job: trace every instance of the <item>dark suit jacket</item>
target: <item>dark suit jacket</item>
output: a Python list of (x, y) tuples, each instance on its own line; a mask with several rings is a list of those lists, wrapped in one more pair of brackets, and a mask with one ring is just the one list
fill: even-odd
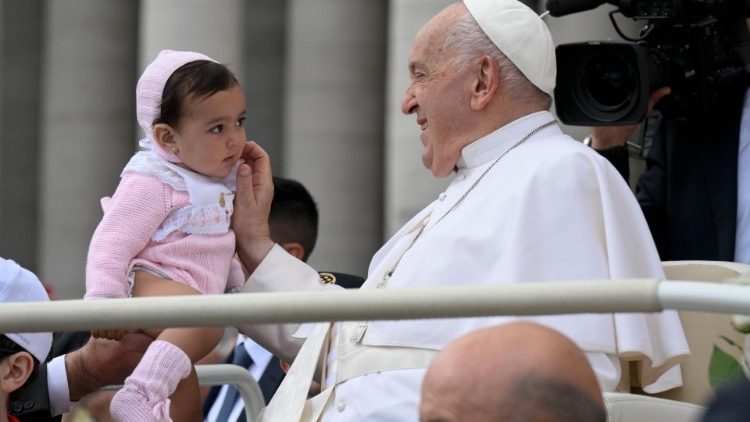
[[(261, 377), (258, 381), (259, 385), (264, 397), (265, 403), (268, 404), (270, 400), (280, 385), (285, 375), (280, 366), (278, 357), (273, 356), (266, 367)], [(216, 400), (222, 386), (214, 386), (211, 389), (204, 403), (203, 410), (203, 415), (204, 419), (207, 417), (208, 413)], [(245, 413), (243, 409), (237, 421), (245, 421)], [(225, 363), (232, 363), (233, 359), (233, 353), (226, 359)]]
[[(734, 261), (737, 203), (737, 164), (740, 124), (744, 94), (743, 90), (734, 98), (728, 99), (718, 117), (695, 119), (674, 119), (664, 118), (656, 131), (652, 145), (647, 157), (647, 168), (637, 181), (636, 194), (657, 246), (662, 260), (688, 260), (692, 259)], [(627, 156), (621, 155), (617, 160), (609, 159), (627, 179)]]
[[(58, 421), (62, 418), (59, 416), (53, 418), (50, 414), (50, 406), (48, 389), (46, 363), (39, 366), (41, 367), (37, 378), (23, 387), (23, 388), (13, 393), (10, 403), (10, 414), (15, 416), (23, 422), (37, 422)], [(54, 333), (52, 348), (50, 354), (50, 359), (77, 349), (84, 345), (90, 336), (90, 332), (71, 332), (67, 333)]]

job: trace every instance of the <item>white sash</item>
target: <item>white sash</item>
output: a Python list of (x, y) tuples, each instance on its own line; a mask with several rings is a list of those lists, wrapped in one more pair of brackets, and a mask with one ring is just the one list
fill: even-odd
[[(261, 417), (261, 422), (288, 422), (292, 421), (309, 422), (317, 422), (333, 395), (335, 385), (328, 386), (319, 394), (309, 400), (305, 400), (327, 335), (331, 324), (319, 323), (306, 341), (281, 385)], [(418, 369), (427, 367), (438, 351), (417, 348), (382, 346), (369, 346), (351, 340), (352, 335), (358, 324), (351, 322), (341, 323), (338, 335), (338, 347), (336, 365), (336, 385), (350, 379), (364, 375), (392, 370)]]

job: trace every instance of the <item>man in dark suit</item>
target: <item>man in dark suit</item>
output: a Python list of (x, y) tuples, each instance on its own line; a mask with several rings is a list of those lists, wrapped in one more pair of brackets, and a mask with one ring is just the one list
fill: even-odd
[[(318, 213), (314, 200), (304, 186), (293, 180), (274, 177), (274, 194), (269, 219), (269, 228), (272, 239), (289, 253), (302, 261), (306, 261), (310, 255), (316, 242), (318, 223)], [(267, 404), (285, 376), (278, 358), (244, 335), (240, 334), (237, 339), (237, 343), (233, 351), (225, 362), (246, 367), (258, 382)], [(245, 416), (243, 403), (234, 387), (225, 385), (212, 388), (204, 403), (203, 412), (206, 422), (243, 421)], [(322, 284), (338, 284), (348, 288), (358, 288), (364, 282), (363, 278), (339, 273), (321, 272), (320, 279)]]
[[(744, 111), (745, 90), (741, 89), (724, 99), (723, 107), (712, 116), (702, 116), (690, 118), (674, 117), (664, 114), (655, 130), (652, 144), (646, 157), (647, 169), (639, 178), (636, 187), (636, 194), (653, 236), (662, 260), (688, 260), (693, 259), (750, 262), (750, 238), (748, 194), (740, 192), (738, 172), (750, 168), (750, 145), (750, 111)], [(636, 126), (592, 128), (592, 134), (587, 143), (611, 161), (627, 180), (629, 176), (628, 155), (625, 142)], [(663, 88), (652, 93), (651, 101), (652, 105), (669, 93), (669, 88)]]

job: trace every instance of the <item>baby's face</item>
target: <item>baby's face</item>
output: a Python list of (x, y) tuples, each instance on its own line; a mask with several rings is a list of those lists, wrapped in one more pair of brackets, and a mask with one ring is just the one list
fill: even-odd
[(231, 87), (204, 98), (188, 97), (183, 106), (183, 111), (174, 136), (175, 145), (178, 150), (177, 154), (184, 166), (196, 172), (212, 177), (226, 177), (241, 156), (246, 139), (244, 126), (246, 110), (245, 96), (239, 84), (235, 84)]

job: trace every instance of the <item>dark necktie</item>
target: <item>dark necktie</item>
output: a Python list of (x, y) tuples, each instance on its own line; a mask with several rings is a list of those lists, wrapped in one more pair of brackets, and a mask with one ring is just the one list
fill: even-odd
[[(227, 389), (227, 392), (216, 420), (219, 422), (226, 422), (237, 400), (239, 393), (237, 389), (230, 385)], [(233, 353), (232, 364), (238, 365), (246, 369), (248, 369), (253, 362), (242, 342), (235, 347)]]

